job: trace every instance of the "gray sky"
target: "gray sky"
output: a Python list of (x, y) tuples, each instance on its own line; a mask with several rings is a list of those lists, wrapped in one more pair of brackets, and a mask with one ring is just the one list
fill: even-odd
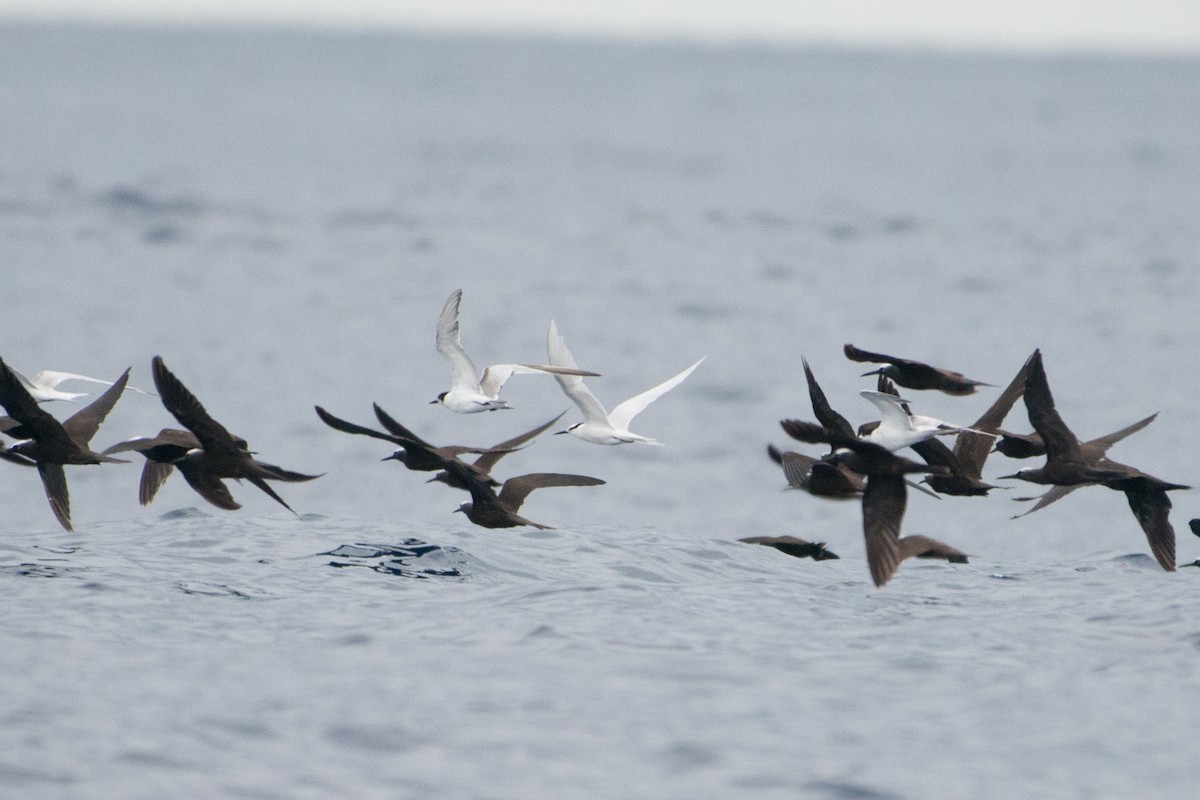
[(584, 33), (721, 38), (760, 38), (808, 41), (1031, 48), (1040, 49), (1085, 48), (1200, 54), (1200, 0), (865, 0), (0, 0), (0, 18), (50, 18), (187, 22), (204, 21), (281, 22), (360, 27), (403, 26), (495, 30), (545, 30)]

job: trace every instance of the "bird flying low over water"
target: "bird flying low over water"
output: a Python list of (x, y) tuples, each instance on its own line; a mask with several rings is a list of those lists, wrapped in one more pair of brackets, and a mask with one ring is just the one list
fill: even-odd
[[(1103, 469), (1133, 469), (1109, 460), (1105, 456), (1109, 448), (1117, 442), (1147, 426), (1156, 419), (1157, 413), (1106, 436), (1080, 443), (1080, 452), (1086, 464)], [(1040, 496), (1013, 498), (1018, 501), (1037, 501), (1033, 507), (1013, 518), (1027, 515), (1042, 509), (1073, 492), (1081, 485), (1055, 485)], [(1036, 432), (1024, 438), (1027, 445), (1035, 445), (1039, 455), (1045, 455), (1045, 448), (1040, 436)], [(1006, 439), (1011, 438), (1011, 433)]]
[[(629, 426), (634, 418), (658, 398), (681, 383), (704, 361), (704, 357), (666, 381), (621, 403), (609, 413), (584, 383), (581, 376), (556, 374), (556, 379), (564, 392), (581, 410), (585, 419), (558, 433), (569, 433), (587, 442), (608, 445), (635, 443), (658, 445), (657, 440), (630, 432)], [(548, 333), (548, 355), (550, 363), (557, 367), (574, 368), (576, 363), (563, 338), (559, 333), (555, 322), (551, 321)]]
[(62, 527), (69, 531), (73, 530), (70, 516), (69, 497), (64, 465), (84, 465), (125, 462), (90, 450), (89, 443), (123, 392), (129, 376), (129, 369), (93, 402), (61, 423), (42, 409), (14, 372), (0, 358), (0, 403), (17, 424), (8, 428), (7, 434), (26, 438), (6, 450), (6, 454), (31, 461), (38, 468), (51, 509)]
[(517, 514), (528, 495), (536, 489), (550, 487), (603, 485), (606, 481), (588, 476), (552, 473), (535, 473), (510, 478), (503, 483), (498, 494), (489, 484), (478, 479), (468, 465), (456, 460), (447, 462), (446, 470), (470, 492), (472, 499), (468, 502), (463, 502), (455, 512), (463, 512), (472, 523), (486, 528), (503, 528), (521, 526), (530, 526), (545, 530), (550, 528), (522, 517)]
[(869, 570), (876, 586), (883, 586), (893, 576), (902, 559), (899, 533), (906, 506), (907, 491), (904, 476), (913, 473), (948, 473), (945, 468), (915, 462), (896, 455), (878, 444), (852, 436), (848, 437), (826, 430), (822, 425), (786, 418), (780, 423), (787, 434), (803, 442), (832, 444), (836, 449), (827, 459), (834, 463), (843, 464), (866, 477), (866, 484), (862, 498), (863, 526)]
[[(387, 429), (386, 433), (340, 419), (319, 406), (315, 407), (318, 415), (326, 424), (335, 429), (347, 433), (367, 436), (390, 442), (398, 447), (393, 453), (382, 460), (398, 461), (410, 470), (427, 472), (445, 470), (446, 463), (468, 453), (492, 456), (487, 469), (504, 455), (515, 450), (523, 441), (511, 445), (504, 443), (494, 448), (479, 448), (456, 445), (436, 447), (406, 428), (375, 404), (374, 408), (377, 419)], [(490, 480), (486, 470), (475, 465), (468, 465), (480, 480)]]
[(211, 504), (226, 510), (235, 510), (241, 507), (232, 497), (222, 479), (245, 479), (290, 511), (294, 511), (265, 481), (270, 480), (297, 482), (312, 480), (321, 476), (297, 473), (257, 461), (248, 450), (244, 439), (236, 438), (209, 414), (198, 400), (166, 366), (161, 357), (156, 355), (152, 360), (153, 378), (164, 406), (178, 421), (194, 435), (201, 447), (186, 450), (182, 456), (171, 463), (178, 468), (191, 487)]
[(1075, 486), (1096, 483), (1124, 493), (1131, 509), (1148, 539), (1152, 552), (1164, 570), (1175, 571), (1175, 532), (1169, 521), (1170, 501), (1166, 492), (1191, 487), (1169, 483), (1130, 467), (1109, 462), (1088, 463), (1083, 456), (1080, 444), (1056, 410), (1039, 350), (1030, 359), (1024, 398), (1030, 422), (1041, 437), (1046, 449), (1046, 461), (1043, 467), (1023, 469), (1012, 475), (1002, 477), (1055, 486)]
[(798, 558), (811, 558), (815, 561), (830, 560), (835, 560), (840, 558), (837, 554), (827, 549), (825, 542), (810, 542), (801, 538), (789, 535), (780, 536), (755, 536), (738, 539), (739, 542), (762, 545), (772, 547), (785, 554)]
[(452, 386), (450, 390), (441, 393), (430, 404), (440, 404), (457, 413), (473, 413), (510, 408), (509, 404), (498, 397), (500, 390), (513, 374), (541, 373), (599, 377), (598, 373), (578, 369), (574, 366), (566, 368), (549, 365), (499, 364), (489, 366), (480, 374), (462, 346), (459, 331), (459, 310), (462, 294), (462, 289), (454, 291), (447, 300), (439, 317), (436, 330), (436, 345), (438, 352), (450, 362), (453, 370)]
[(937, 390), (950, 395), (966, 395), (973, 394), (978, 386), (991, 386), (986, 383), (967, 378), (960, 373), (934, 367), (921, 362), (862, 350), (847, 342), (844, 346), (844, 353), (848, 359), (858, 362), (884, 363), (888, 365), (863, 374), (866, 375), (884, 374), (901, 387), (918, 390)]

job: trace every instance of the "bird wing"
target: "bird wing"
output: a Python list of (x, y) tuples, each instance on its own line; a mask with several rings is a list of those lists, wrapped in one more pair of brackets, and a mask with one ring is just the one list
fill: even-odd
[(1175, 532), (1169, 520), (1169, 512), (1172, 506), (1165, 490), (1148, 485), (1148, 481), (1136, 480), (1128, 483), (1123, 489), (1130, 507), (1146, 535), (1153, 554), (1164, 570), (1175, 571)]
[(685, 379), (707, 358), (703, 357), (681, 372), (660, 384), (633, 397), (617, 405), (608, 417), (614, 427), (627, 429), (632, 420), (642, 411), (658, 398), (678, 385)]
[(843, 436), (854, 437), (854, 429), (847, 419), (832, 409), (806, 360), (802, 358), (802, 362), (813, 412), (819, 422), (826, 428)]
[(454, 291), (447, 300), (437, 321), (436, 334), (436, 347), (438, 352), (451, 362), (452, 370), (452, 389), (475, 391), (480, 388), (480, 376), (475, 366), (461, 345), (459, 329), (459, 307), (462, 295), (462, 289)]
[(899, 533), (906, 505), (906, 491), (903, 477), (879, 475), (868, 478), (862, 501), (863, 525), (869, 569), (875, 586), (881, 586), (888, 582), (900, 564)]
[(218, 457), (243, 458), (246, 452), (237, 446), (233, 436), (207, 412), (201, 403), (167, 367), (161, 357), (156, 355), (152, 360), (152, 371), (154, 381), (164, 407), (176, 418), (178, 422), (193, 433), (201, 443), (202, 448)]
[(861, 390), (860, 395), (871, 402), (879, 409), (881, 416), (881, 424), (903, 431), (909, 431), (913, 429), (911, 418), (905, 410), (904, 405), (907, 401), (897, 396), (881, 392), (866, 390)]
[(47, 412), (43, 410), (21, 382), (16, 373), (0, 359), (0, 403), (12, 418), (18, 422), (28, 436), (42, 442), (53, 443), (56, 449), (74, 449), (74, 444), (70, 436), (59, 421)]
[(1024, 395), (1030, 423), (1041, 436), (1045, 445), (1048, 461), (1083, 463), (1079, 443), (1056, 410), (1042, 362), (1040, 350), (1036, 350), (1027, 364), (1029, 368)]
[(63, 426), (74, 442), (81, 447), (86, 447), (98, 430), (100, 425), (112, 409), (124, 390), (131, 370), (127, 369), (109, 388), (90, 404), (64, 421)]
[(938, 540), (922, 535), (912, 535), (901, 538), (899, 542), (901, 560), (913, 557), (943, 559), (955, 563), (968, 563), (968, 557), (966, 553)]
[(240, 504), (234, 501), (227, 487), (222, 480), (206, 470), (197, 468), (186, 459), (177, 463), (182, 475), (191, 487), (203, 498), (213, 505), (226, 510), (236, 510), (241, 508)]
[(501, 505), (513, 513), (517, 512), (529, 494), (534, 490), (540, 488), (568, 486), (590, 486), (606, 484), (604, 480), (582, 475), (547, 473), (533, 473), (507, 479), (498, 496)]
[(1027, 360), (1012, 380), (992, 404), (967, 431), (960, 432), (955, 443), (954, 452), (966, 475), (975, 479), (981, 479), (983, 466), (996, 441), (996, 437), (985, 435), (989, 433), (998, 434), (1002, 423), (1017, 401), (1024, 393), (1031, 362)]
[(375, 414), (379, 422), (394, 436), (401, 441), (391, 440), (396, 443), (404, 445), (416, 445), (424, 449), (433, 450), (434, 446), (421, 438), (401, 424), (384, 411), (378, 404), (373, 404)]
[(845, 355), (848, 359), (858, 362), (885, 363), (899, 365), (912, 365), (920, 363), (904, 359), (860, 349), (849, 343), (845, 343), (843, 350)]
[(74, 531), (70, 519), (69, 496), (63, 465), (59, 464), (39, 461), (37, 465), (49, 504), (56, 518), (67, 531)]
[(324, 474), (312, 475), (290, 471), (272, 464), (253, 460), (253, 469), (261, 478), (289, 482), (304, 482), (317, 479)]
[(1014, 519), (1031, 514), (1061, 499), (1076, 489), (1080, 488), (1083, 484), (1065, 486), (1057, 485), (1053, 486), (1047, 491), (1041, 495), (1036, 497), (1022, 498), (1015, 498), (1018, 500), (1030, 500), (1037, 499), (1035, 505), (1026, 511), (1012, 517)]
[(1089, 441), (1081, 445), (1081, 449), (1086, 451), (1089, 461), (1098, 459), (1105, 454), (1110, 447), (1124, 438), (1141, 430), (1155, 420), (1157, 416), (1157, 412), (1148, 417), (1110, 434)]
[[(555, 378), (564, 392), (580, 409), (587, 421), (609, 423), (609, 416), (602, 404), (584, 384), (582, 377), (574, 375), (555, 374)], [(577, 365), (562, 336), (558, 331), (555, 321), (551, 320), (547, 341), (548, 359), (553, 366), (577, 369)]]
[(482, 454), (474, 461), (474, 467), (483, 474), (489, 474), (500, 460), (502, 458), (538, 436), (549, 428), (560, 419), (566, 412), (565, 410), (548, 422), (524, 433), (493, 446), (490, 451)]
[(160, 488), (170, 476), (174, 469), (172, 464), (154, 461), (147, 459), (142, 471), (139, 486), (139, 503), (143, 506), (148, 505), (154, 498)]
[(332, 428), (346, 433), (364, 435), (383, 440), (395, 444), (403, 444), (408, 440), (346, 421), (331, 414), (319, 406), (314, 406), (316, 413), (324, 423)]

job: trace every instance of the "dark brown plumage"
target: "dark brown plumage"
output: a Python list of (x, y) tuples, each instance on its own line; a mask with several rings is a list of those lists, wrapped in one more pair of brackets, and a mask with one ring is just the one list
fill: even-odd
[(839, 559), (838, 555), (827, 549), (824, 542), (811, 542), (795, 536), (784, 535), (782, 536), (755, 536), (738, 539), (741, 542), (772, 547), (787, 555), (799, 558), (811, 558), (816, 561)]
[[(383, 432), (343, 420), (331, 414), (319, 406), (315, 407), (316, 413), (329, 426), (346, 433), (369, 436), (398, 445), (398, 449), (382, 460), (397, 460), (410, 470), (427, 472), (445, 469), (445, 463), (467, 453), (482, 454), (493, 454), (498, 458), (513, 449), (498, 451), (492, 448), (475, 448), (455, 445), (435, 447), (396, 421), (375, 403), (374, 410), (377, 418), (388, 431)], [(486, 472), (469, 464), (479, 480), (491, 480)], [(466, 485), (458, 487), (466, 489)]]
[[(474, 473), (494, 488), (501, 485), (490, 474), (504, 456), (520, 448), (553, 426), (567, 412), (564, 411), (546, 423), (519, 435), (506, 440), (481, 453), (471, 465)], [(467, 489), (469, 488), (449, 472), (443, 469), (427, 481), (444, 483), (454, 488)]]
[(1169, 521), (1170, 500), (1165, 492), (1191, 487), (1169, 483), (1134, 468), (1104, 459), (1091, 463), (1085, 459), (1080, 444), (1056, 411), (1042, 362), (1040, 351), (1036, 351), (1031, 358), (1025, 393), (1025, 400), (1031, 424), (1041, 437), (1046, 449), (1047, 462), (1042, 468), (1024, 469), (1008, 477), (1054, 486), (1074, 486), (1097, 483), (1124, 493), (1134, 515), (1146, 536), (1152, 552), (1164, 570), (1175, 571), (1175, 532)]
[(69, 497), (64, 465), (87, 465), (103, 463), (127, 463), (90, 450), (88, 445), (123, 392), (129, 376), (128, 368), (118, 380), (93, 402), (61, 423), (41, 408), (11, 369), (0, 358), (0, 403), (18, 425), (9, 427), (9, 433), (20, 430), (20, 435), (30, 437), (5, 450), (7, 455), (33, 462), (39, 471), (48, 501), (56, 518), (67, 531), (73, 530), (70, 518)]
[(195, 436), (201, 448), (186, 451), (184, 455), (171, 463), (178, 468), (190, 486), (206, 500), (217, 507), (228, 510), (240, 509), (240, 505), (234, 501), (222, 479), (245, 479), (290, 511), (294, 511), (265, 481), (270, 480), (297, 482), (311, 480), (321, 476), (297, 473), (257, 461), (245, 447), (245, 441), (235, 437), (209, 414), (198, 400), (166, 366), (161, 357), (156, 355), (152, 360), (152, 374), (164, 407)]
[(469, 466), (460, 461), (455, 460), (446, 462), (446, 470), (454, 475), (466, 486), (472, 497), (471, 501), (462, 503), (456, 511), (463, 512), (472, 523), (486, 528), (503, 528), (527, 525), (546, 530), (550, 528), (519, 516), (517, 512), (530, 493), (539, 488), (566, 486), (590, 486), (606, 484), (603, 480), (581, 475), (546, 473), (534, 473), (511, 478), (504, 482), (498, 494), (485, 482), (478, 479)]
[(938, 540), (921, 535), (911, 535), (900, 538), (899, 544), (901, 560), (913, 557), (925, 559), (938, 559), (945, 560), (951, 563), (968, 563), (968, 554)]
[(888, 376), (898, 385), (906, 388), (920, 390), (937, 390), (947, 394), (959, 396), (973, 394), (978, 386), (990, 386), (990, 384), (967, 378), (960, 373), (934, 367), (920, 362), (862, 350), (847, 342), (844, 346), (844, 353), (848, 359), (858, 362), (884, 363), (888, 366), (863, 374), (867, 375), (882, 374)]
[(817, 424), (790, 419), (781, 421), (781, 426), (792, 438), (811, 443), (827, 443), (839, 449), (830, 457), (835, 463), (844, 464), (854, 471), (867, 476), (862, 501), (863, 525), (869, 569), (876, 586), (882, 586), (890, 580), (901, 560), (899, 533), (906, 506), (906, 488), (904, 476), (911, 473), (945, 473), (944, 468), (918, 463), (899, 456), (874, 443), (832, 432)]

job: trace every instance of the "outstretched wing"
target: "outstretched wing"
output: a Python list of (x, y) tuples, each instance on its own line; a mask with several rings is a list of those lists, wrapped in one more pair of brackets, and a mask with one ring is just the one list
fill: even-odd
[(63, 424), (64, 429), (79, 446), (86, 447), (98, 430), (100, 425), (114, 406), (124, 390), (131, 370), (127, 369), (110, 387), (93, 402), (66, 420)]
[[(555, 374), (555, 378), (564, 392), (580, 409), (586, 420), (604, 423), (608, 422), (609, 417), (604, 407), (584, 384), (582, 377), (574, 375)], [(577, 369), (577, 365), (571, 353), (566, 347), (564, 338), (559, 333), (555, 321), (551, 320), (547, 341), (548, 359), (553, 366)]]
[(245, 454), (237, 445), (232, 435), (221, 424), (211, 417), (199, 401), (165, 365), (161, 357), (156, 355), (152, 360), (152, 371), (155, 384), (164, 406), (179, 422), (199, 439), (204, 450), (219, 457), (243, 458)]
[(692, 373), (706, 358), (702, 358), (681, 372), (660, 384), (621, 403), (614, 408), (609, 418), (613, 427), (627, 429), (633, 418), (661, 396), (678, 385)]
[(436, 347), (439, 353), (451, 362), (452, 370), (452, 388), (473, 391), (479, 389), (480, 377), (474, 364), (462, 348), (459, 330), (459, 307), (462, 296), (462, 290), (458, 289), (451, 294), (444, 305), (438, 320), (436, 330)]
[(590, 486), (606, 484), (604, 480), (582, 475), (547, 473), (533, 473), (512, 478), (505, 482), (498, 496), (502, 506), (514, 513), (518, 511), (529, 494), (534, 490), (540, 488), (568, 486)]

